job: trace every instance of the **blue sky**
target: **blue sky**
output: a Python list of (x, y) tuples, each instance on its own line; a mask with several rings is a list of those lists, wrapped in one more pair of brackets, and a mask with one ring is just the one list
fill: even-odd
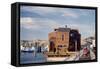
[(41, 39), (45, 40), (46, 39), (47, 41), (48, 37), (48, 33), (52, 32), (55, 29), (53, 28), (65, 27), (66, 24), (69, 28), (75, 29), (78, 29), (82, 37), (83, 38), (87, 37), (92, 36), (95, 34), (95, 10), (89, 9), (81, 9), (65, 8), (48, 7), (28, 6), (21, 6), (20, 15), (21, 33), (20, 31), (21, 40), (30, 40)]

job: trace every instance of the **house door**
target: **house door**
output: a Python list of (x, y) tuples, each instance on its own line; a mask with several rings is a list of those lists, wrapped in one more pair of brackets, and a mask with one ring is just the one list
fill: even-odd
[(50, 47), (49, 51), (54, 51), (54, 49), (55, 45), (53, 41), (50, 41)]

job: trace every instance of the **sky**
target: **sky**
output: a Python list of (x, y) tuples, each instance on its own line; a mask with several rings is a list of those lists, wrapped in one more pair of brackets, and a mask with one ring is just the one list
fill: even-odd
[(37, 40), (35, 39), (47, 40), (48, 38), (48, 33), (53, 32), (55, 28), (64, 27), (65, 27), (66, 24), (68, 28), (77, 29), (78, 29), (78, 30), (80, 33), (82, 38), (87, 38), (85, 37), (93, 36), (95, 33), (95, 10), (91, 9), (82, 9), (70, 8), (66, 8), (50, 7), (44, 7), (34, 6), (36, 7), (32, 6), (21, 6), (20, 9), (20, 25), (21, 23), (20, 28), (21, 26), (20, 36), (21, 40)]

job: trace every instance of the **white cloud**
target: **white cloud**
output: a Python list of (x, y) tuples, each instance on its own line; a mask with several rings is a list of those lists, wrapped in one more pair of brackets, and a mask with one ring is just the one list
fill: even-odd
[(74, 12), (69, 9), (62, 11), (63, 14), (61, 15), (67, 17), (68, 16), (69, 17), (76, 18), (80, 17), (78, 16), (80, 15)]
[(57, 28), (61, 25), (55, 21), (49, 19), (37, 18), (26, 17), (22, 17), (21, 20), (21, 27), (23, 27), (27, 29), (32, 29), (36, 30), (47, 27), (52, 29)]
[[(54, 28), (63, 27), (66, 25), (68, 25), (69, 28), (75, 29), (79, 30), (79, 31), (82, 35), (83, 36), (87, 34), (89, 34), (87, 35), (91, 34), (95, 32), (95, 27), (91, 25), (86, 25), (89, 24), (89, 23), (86, 24), (73, 22), (65, 24), (65, 23), (62, 24), (56, 21), (51, 20), (49, 19), (37, 18), (23, 17), (21, 19), (21, 27), (23, 27), (30, 30), (41, 30), (45, 28), (50, 29), (52, 29), (53, 31)], [(86, 34), (83, 34), (84, 33)]]
[(33, 18), (28, 17), (24, 17), (22, 18), (21, 19), (21, 27), (23, 27), (27, 29), (31, 29), (34, 28), (34, 29), (39, 27), (35, 26), (34, 27), (35, 23), (32, 19)]

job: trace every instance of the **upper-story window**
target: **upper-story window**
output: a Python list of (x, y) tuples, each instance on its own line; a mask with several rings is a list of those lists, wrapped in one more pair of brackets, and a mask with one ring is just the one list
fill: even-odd
[(62, 33), (62, 42), (64, 39), (64, 35)]

